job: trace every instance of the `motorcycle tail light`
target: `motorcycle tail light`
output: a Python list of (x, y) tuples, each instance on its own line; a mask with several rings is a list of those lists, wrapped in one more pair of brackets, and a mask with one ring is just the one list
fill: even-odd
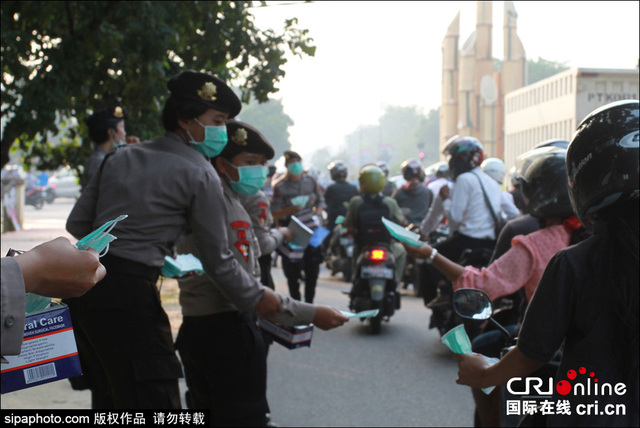
[(54, 183), (50, 185), (51, 189), (55, 189), (56, 188), (56, 184)]
[(370, 260), (375, 261), (384, 261), (386, 256), (385, 250), (381, 249), (373, 249), (375, 250), (371, 250), (370, 256)]

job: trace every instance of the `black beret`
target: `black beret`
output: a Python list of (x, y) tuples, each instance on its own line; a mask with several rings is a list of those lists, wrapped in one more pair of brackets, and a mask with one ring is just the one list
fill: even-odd
[(241, 102), (233, 91), (224, 81), (209, 73), (198, 72), (193, 70), (186, 70), (172, 77), (166, 85), (174, 98), (195, 101), (208, 107), (228, 114), (230, 119), (234, 117), (241, 111)]
[(296, 152), (290, 150), (286, 150), (284, 153), (285, 161), (296, 160), (297, 160), (301, 161), (302, 159), (300, 155)]
[(90, 126), (99, 126), (105, 123), (108, 125), (119, 122), (118, 121), (126, 119), (128, 116), (127, 112), (120, 106), (112, 106), (95, 111), (87, 120), (87, 124)]
[(232, 120), (226, 122), (228, 142), (224, 149), (219, 156), (229, 160), (238, 154), (244, 152), (262, 154), (269, 160), (273, 158), (275, 154), (273, 146), (261, 132), (250, 125), (243, 122)]
[(97, 110), (86, 120), (89, 130), (89, 137), (96, 143), (103, 143), (109, 138), (108, 133), (108, 129), (115, 128), (119, 122), (127, 118), (128, 116), (127, 112), (120, 106), (113, 106)]

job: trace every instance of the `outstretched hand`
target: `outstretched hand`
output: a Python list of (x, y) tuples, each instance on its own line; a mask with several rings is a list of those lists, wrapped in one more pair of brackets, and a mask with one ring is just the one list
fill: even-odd
[(315, 316), (313, 321), (314, 325), (323, 330), (329, 330), (341, 326), (350, 319), (341, 313), (341, 312), (334, 308), (326, 306), (317, 306)]

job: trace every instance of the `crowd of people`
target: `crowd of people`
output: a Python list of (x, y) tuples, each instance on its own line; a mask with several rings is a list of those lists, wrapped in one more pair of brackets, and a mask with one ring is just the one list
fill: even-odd
[[(467, 135), (450, 138), (443, 152), (448, 159), (433, 166), (428, 177), (418, 159), (408, 159), (400, 166), (404, 184), (391, 183), (386, 160), (359, 168), (357, 185), (348, 182), (349, 166), (337, 159), (327, 167), (333, 183), (325, 188), (304, 168), (302, 155), (290, 150), (283, 152), (286, 172), (278, 175), (270, 161), (277, 159), (274, 147), (258, 128), (235, 119), (241, 111), (241, 101), (224, 81), (209, 73), (187, 70), (171, 78), (161, 120), (167, 133), (145, 142), (125, 136), (126, 111), (118, 106), (96, 110), (87, 123), (96, 148), (84, 170), (81, 195), (68, 217), (66, 228), (77, 239), (124, 213), (129, 216), (111, 231), (117, 238), (104, 256), (67, 247), (71, 244), (58, 239), (15, 257), (2, 259), (2, 355), (20, 353), (25, 291), (63, 298), (71, 313), (83, 374), (71, 380), (74, 389), (90, 389), (94, 409), (181, 408), (177, 378), (186, 377), (188, 408), (210, 408), (213, 426), (267, 426), (270, 410), (266, 393), (268, 339), (256, 325), (259, 318), (285, 325), (311, 324), (326, 331), (343, 325), (349, 319), (335, 308), (314, 303), (320, 268), (340, 228), (348, 228), (355, 236), (355, 251), (384, 231), (380, 216), (417, 232), (426, 243), (433, 231), (446, 224), (449, 236), (435, 244), (418, 247), (394, 242), (391, 247), (397, 262), (396, 283), (401, 288), (406, 257), (424, 260), (417, 280), (427, 309), (450, 302), (453, 291), (464, 287), (484, 289), (492, 300), (521, 291), (528, 307), (510, 331), (519, 330), (518, 346), (493, 367), (477, 356), (455, 356), (460, 366), (458, 383), (472, 386), (483, 427), (501, 423), (495, 395), (486, 397), (479, 388), (504, 383), (511, 377), (526, 375), (564, 348), (560, 372), (585, 364), (628, 386), (628, 414), (614, 421), (624, 425), (638, 425), (638, 101), (616, 102), (593, 112), (582, 122), (570, 144), (560, 140), (544, 142), (520, 157), (511, 177), (511, 190), (505, 190), (506, 166), (500, 158), (486, 158), (481, 141)], [(175, 344), (156, 284), (166, 257), (191, 253), (201, 260), (205, 274), (178, 278), (183, 319)], [(313, 230), (325, 228), (329, 234), (320, 245), (291, 246), (300, 221)], [(498, 357), (500, 340), (491, 331), (474, 339), (473, 351)], [(460, 265), (461, 254), (468, 249), (494, 253), (487, 268)], [(286, 278), (288, 294), (278, 291), (270, 272), (278, 259)], [(64, 257), (65, 263), (56, 278), (42, 276), (42, 270)], [(594, 422), (557, 416), (550, 424), (581, 424)], [(596, 424), (610, 423), (602, 416)]]

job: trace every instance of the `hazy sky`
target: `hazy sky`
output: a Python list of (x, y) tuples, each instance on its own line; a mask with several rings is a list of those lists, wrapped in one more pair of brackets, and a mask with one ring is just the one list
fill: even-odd
[[(282, 99), (285, 111), (296, 123), (290, 128), (292, 148), (306, 157), (323, 146), (338, 147), (343, 144), (344, 138), (360, 125), (376, 124), (386, 105), (404, 106), (415, 105), (425, 113), (441, 104), (441, 43), (451, 22), (460, 11), (460, 47), (475, 29), (476, 2), (323, 1), (307, 3), (284, 0), (267, 3), (274, 6), (253, 9), (256, 24), (261, 28), (281, 29), (285, 18), (298, 17), (300, 28), (307, 28), (317, 48), (315, 57), (291, 58), (284, 68), (287, 74), (278, 86), (281, 90), (271, 97)], [(569, 67), (635, 68), (639, 55), (639, 2), (517, 2), (513, 4), (518, 14), (517, 31), (529, 59), (539, 58), (566, 63)], [(493, 2), (493, 57), (502, 58), (503, 2)]]

